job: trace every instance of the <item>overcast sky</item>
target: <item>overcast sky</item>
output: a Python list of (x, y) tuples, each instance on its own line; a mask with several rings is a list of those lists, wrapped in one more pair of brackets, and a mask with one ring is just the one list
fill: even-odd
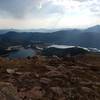
[(83, 28), (88, 26), (92, 26), (98, 24), (100, 24), (100, 0), (0, 0), (0, 28), (20, 28), (24, 29), (29, 28), (29, 29), (40, 28), (71, 28), (69, 27), (76, 28)]

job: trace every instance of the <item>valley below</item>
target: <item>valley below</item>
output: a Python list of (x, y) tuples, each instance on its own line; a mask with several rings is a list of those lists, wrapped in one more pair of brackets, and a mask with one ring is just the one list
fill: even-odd
[[(100, 42), (99, 32), (96, 33), (88, 31), (78, 30), (66, 30), (68, 31), (62, 30), (64, 31), (58, 31), (50, 33), (44, 33), (34, 32), (36, 33), (28, 32), (13, 32), (13, 31), (5, 33), (0, 35), (0, 100), (100, 100), (100, 49), (99, 40)], [(91, 40), (89, 39), (92, 38)]]

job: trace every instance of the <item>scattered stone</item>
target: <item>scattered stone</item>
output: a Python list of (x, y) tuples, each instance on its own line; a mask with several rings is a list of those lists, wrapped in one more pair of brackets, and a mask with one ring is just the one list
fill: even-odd
[(50, 79), (46, 78), (41, 78), (40, 81), (40, 83), (47, 84), (48, 84), (52, 81)]
[(16, 73), (16, 69), (17, 71), (16, 67), (15, 69), (12, 69), (8, 68), (10, 69), (6, 69), (6, 71), (8, 74), (12, 74)]
[[(44, 100), (42, 99), (45, 93), (45, 91), (39, 86), (35, 86), (37, 87), (34, 87), (30, 90), (26, 92), (20, 92), (19, 94), (21, 98), (25, 98), (26, 96), (27, 99), (24, 100)], [(28, 97), (29, 98), (27, 98), (27, 97)]]
[(82, 87), (82, 90), (86, 92), (91, 92), (92, 90), (90, 88), (86, 87)]
[(61, 72), (57, 71), (50, 71), (46, 73), (47, 78), (48, 77), (52, 77), (63, 76), (63, 74)]
[(20, 100), (17, 93), (16, 89), (14, 88), (12, 84), (3, 82), (0, 82), (0, 100)]
[(45, 66), (49, 71), (53, 71), (56, 70), (56, 67), (52, 66), (45, 65), (47, 66)]
[(62, 88), (57, 86), (58, 87), (51, 87), (51, 89), (52, 91), (60, 96), (63, 95), (63, 89)]
[[(0, 59), (0, 81), (3, 81), (1, 82), (0, 83), (0, 100), (100, 100), (100, 74), (98, 73), (100, 70), (99, 65), (97, 66), (94, 68), (90, 68), (95, 66), (90, 65), (88, 65), (83, 61), (86, 59), (82, 59), (82, 61), (80, 61), (81, 57), (77, 60), (83, 63), (77, 63), (76, 64), (77, 58), (75, 62), (72, 62), (72, 58), (63, 60), (62, 58), (52, 57), (48, 58), (37, 56), (39, 57), (27, 59), (26, 58), (18, 60), (11, 60), (7, 61), (5, 60), (1, 61)], [(99, 58), (98, 62), (100, 65), (100, 60)], [(89, 60), (86, 60), (87, 63), (89, 63)], [(94, 58), (93, 61), (94, 63)]]
[(39, 78), (40, 76), (38, 73), (34, 73), (35, 77)]

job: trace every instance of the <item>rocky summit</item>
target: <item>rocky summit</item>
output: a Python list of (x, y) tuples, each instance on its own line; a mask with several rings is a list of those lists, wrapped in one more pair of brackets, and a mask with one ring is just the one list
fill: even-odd
[(100, 100), (100, 57), (99, 55), (87, 54), (88, 55), (84, 55), (69, 57), (59, 57), (55, 56), (51, 57), (39, 56), (31, 57), (20, 59), (12, 59), (0, 58), (0, 100)]

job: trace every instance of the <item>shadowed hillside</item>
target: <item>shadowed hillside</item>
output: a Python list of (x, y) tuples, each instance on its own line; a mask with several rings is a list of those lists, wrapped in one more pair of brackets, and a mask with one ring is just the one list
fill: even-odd
[[(100, 46), (99, 44), (100, 40), (100, 36), (99, 32), (100, 34), (99, 28), (100, 30), (100, 26), (96, 27), (97, 26), (84, 30), (74, 29), (64, 30), (60, 30), (53, 32), (20, 32), (10, 31), (4, 34), (0, 34), (0, 45), (1, 43), (0, 47), (2, 48), (6, 48), (10, 46), (18, 45), (22, 45), (25, 46), (30, 44), (34, 44), (36, 42), (46, 43), (57, 44), (64, 44), (68, 45), (81, 46), (83, 47), (98, 48), (99, 50)], [(98, 29), (98, 31), (94, 31), (96, 30)]]

